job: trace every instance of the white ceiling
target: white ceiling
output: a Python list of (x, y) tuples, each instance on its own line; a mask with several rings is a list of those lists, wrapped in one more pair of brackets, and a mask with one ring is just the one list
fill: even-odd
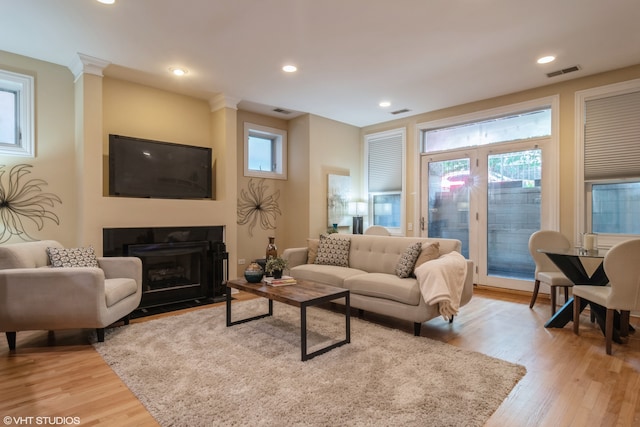
[[(79, 52), (110, 62), (103, 74), (165, 88), (210, 100), (220, 95), (241, 101), (240, 108), (269, 113), (274, 108), (310, 113), (360, 127), (640, 63), (640, 0), (212, 0), (118, 0), (110, 7), (91, 0), (0, 0), (0, 49), (70, 67)], [(580, 71), (550, 79), (545, 74), (576, 65), (580, 65)], [(168, 74), (169, 67), (185, 66), (190, 72), (180, 79)], [(549, 53), (558, 57), (554, 63), (539, 66), (534, 60)], [(297, 65), (300, 71), (292, 75), (280, 71), (285, 62)], [(391, 100), (392, 106), (384, 110), (378, 106), (380, 100)], [(393, 116), (390, 112), (407, 108), (410, 112)], [(276, 115), (287, 119), (295, 115)]]

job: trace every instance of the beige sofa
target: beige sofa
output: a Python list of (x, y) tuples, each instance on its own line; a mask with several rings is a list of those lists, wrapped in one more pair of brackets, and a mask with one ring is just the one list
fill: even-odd
[(54, 240), (18, 243), (0, 246), (0, 331), (6, 333), (10, 349), (14, 351), (16, 344), (16, 332), (28, 330), (54, 330), (84, 328), (96, 328), (99, 341), (104, 341), (104, 328), (121, 319), (128, 323), (128, 315), (139, 306), (142, 293), (142, 266), (140, 258), (130, 257), (97, 257), (98, 267), (52, 267), (47, 251), (47, 247), (63, 249), (62, 245)]
[[(396, 275), (396, 267), (400, 258), (409, 246), (417, 242), (438, 242), (440, 256), (453, 251), (461, 252), (461, 241), (452, 239), (383, 236), (369, 235), (341, 235), (331, 235), (350, 239), (348, 258), (348, 266), (322, 265), (308, 263), (309, 247), (289, 248), (284, 251), (282, 257), (288, 260), (290, 273), (293, 277), (346, 288), (350, 290), (350, 302), (352, 307), (365, 311), (373, 312), (409, 321), (414, 323), (414, 334), (419, 336), (422, 323), (442, 315), (438, 304), (428, 305), (423, 297), (418, 281), (415, 277), (401, 278)], [(473, 292), (473, 262), (466, 259), (466, 274), (460, 296), (459, 307), (469, 303)], [(312, 253), (317, 242), (313, 239), (309, 239)]]

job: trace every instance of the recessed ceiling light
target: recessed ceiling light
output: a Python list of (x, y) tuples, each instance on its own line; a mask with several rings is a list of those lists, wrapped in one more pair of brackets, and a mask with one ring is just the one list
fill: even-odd
[(556, 59), (555, 56), (546, 56), (539, 58), (537, 61), (538, 64), (546, 64), (552, 62)]
[(391, 106), (391, 102), (387, 101), (381, 101), (379, 104), (379, 106), (385, 108)]
[(187, 74), (188, 72), (187, 70), (183, 68), (175, 67), (176, 68), (171, 68), (169, 69), (171, 73), (177, 76), (183, 76)]
[(293, 65), (286, 65), (282, 67), (282, 70), (288, 73), (292, 73), (297, 71), (297, 67)]
[(105, 4), (114, 4), (115, 2), (115, 0), (96, 0), (99, 2)]

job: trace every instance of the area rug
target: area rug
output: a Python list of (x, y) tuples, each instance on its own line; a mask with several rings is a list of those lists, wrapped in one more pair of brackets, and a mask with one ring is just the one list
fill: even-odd
[[(446, 344), (354, 318), (351, 325), (351, 342), (305, 362), (300, 361), (300, 309), (275, 302), (274, 316), (226, 328), (224, 307), (207, 308), (184, 314), (107, 330), (105, 343), (94, 343), (95, 348), (162, 426), (482, 426), (526, 372), (524, 367)], [(344, 316), (326, 309), (308, 309), (308, 322), (310, 350), (344, 338)], [(258, 299), (233, 303), (233, 320), (267, 312), (266, 300)]]

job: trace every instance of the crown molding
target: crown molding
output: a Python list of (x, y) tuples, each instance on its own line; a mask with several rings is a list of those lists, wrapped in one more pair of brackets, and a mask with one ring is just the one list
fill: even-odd
[(213, 97), (209, 101), (210, 107), (212, 112), (216, 111), (223, 108), (230, 108), (236, 110), (238, 109), (238, 105), (241, 99), (228, 96), (221, 93)]
[(81, 53), (77, 53), (77, 56), (68, 67), (74, 75), (74, 80), (75, 82), (83, 73), (96, 75), (102, 77), (103, 75), (103, 71), (110, 63), (110, 62)]

